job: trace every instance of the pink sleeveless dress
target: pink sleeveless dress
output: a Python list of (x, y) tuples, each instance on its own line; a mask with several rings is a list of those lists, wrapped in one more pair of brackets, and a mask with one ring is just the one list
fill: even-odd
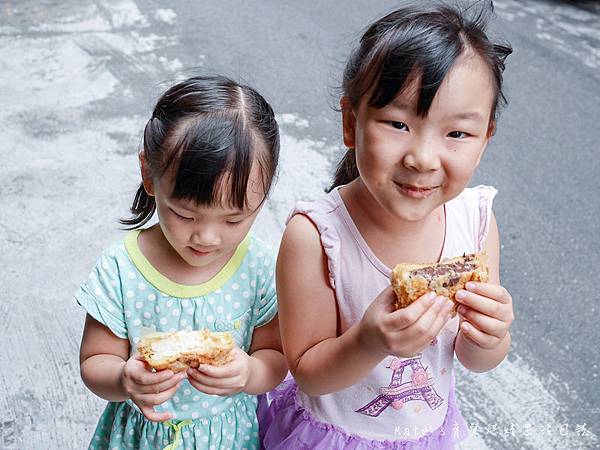
[[(343, 449), (364, 450), (376, 448), (403, 449), (446, 449), (467, 438), (468, 430), (456, 404), (453, 373), (454, 342), (458, 329), (459, 320), (458, 316), (449, 321), (439, 334), (423, 352), (413, 358), (387, 357), (363, 379), (354, 385), (328, 395), (310, 396), (301, 391), (291, 377), (269, 395), (270, 405), (259, 414), (264, 449)], [(290, 215), (303, 214), (309, 217), (317, 226), (328, 261), (330, 284), (335, 290), (340, 316), (342, 333), (359, 320), (370, 303), (389, 283), (391, 269), (383, 264), (371, 251), (352, 220), (336, 188), (331, 193), (316, 202), (299, 202)], [(449, 258), (481, 250), (488, 232), (492, 209), (492, 203), (497, 191), (493, 187), (480, 186), (466, 189), (458, 196), (445, 204), (446, 224), (446, 236), (441, 258)]]

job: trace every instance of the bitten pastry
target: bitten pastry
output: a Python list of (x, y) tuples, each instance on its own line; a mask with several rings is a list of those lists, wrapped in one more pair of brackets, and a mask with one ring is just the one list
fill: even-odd
[[(468, 281), (488, 282), (489, 276), (489, 270), (484, 252), (462, 256), (432, 264), (398, 264), (394, 269), (390, 280), (397, 297), (396, 309), (405, 307), (427, 292), (433, 291), (438, 295), (447, 297), (455, 302), (455, 293), (464, 288)], [(457, 307), (456, 301), (450, 315), (455, 316)]]
[(185, 371), (189, 367), (197, 368), (201, 364), (222, 365), (230, 361), (230, 351), (236, 346), (233, 338), (229, 332), (214, 332), (205, 329), (197, 331), (184, 331), (161, 333), (152, 333), (140, 338), (137, 349), (151, 367), (157, 370), (169, 369), (175, 372)]

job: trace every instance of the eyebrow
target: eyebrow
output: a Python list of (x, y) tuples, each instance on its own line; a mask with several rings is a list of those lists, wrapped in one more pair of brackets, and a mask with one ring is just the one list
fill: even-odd
[(409, 111), (414, 109), (413, 105), (404, 101), (399, 99), (395, 99), (389, 104), (392, 106), (398, 109), (403, 110), (409, 110)]
[[(474, 111), (469, 111), (465, 112), (459, 113), (449, 116), (449, 119), (454, 120), (464, 120), (481, 121), (485, 121), (484, 117), (478, 112)], [(414, 111), (413, 105), (402, 100), (396, 99), (391, 102), (390, 105), (398, 109), (406, 111)]]
[(460, 113), (450, 116), (450, 119), (466, 120), (481, 121), (485, 121), (484, 117), (478, 112), (472, 111), (468, 112)]
[[(237, 210), (232, 210), (227, 212), (223, 214), (221, 214), (221, 216), (226, 217), (241, 216), (240, 215), (250, 214), (254, 211), (250, 211), (235, 209)], [(168, 206), (172, 209), (175, 208), (183, 210), (188, 213), (193, 214), (195, 214), (197, 211), (193, 209), (190, 209), (184, 206), (172, 204)]]

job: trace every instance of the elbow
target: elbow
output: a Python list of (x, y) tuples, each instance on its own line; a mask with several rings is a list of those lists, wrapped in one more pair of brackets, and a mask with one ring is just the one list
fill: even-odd
[(310, 383), (310, 380), (305, 377), (301, 375), (296, 375), (293, 371), (292, 374), (300, 390), (305, 394), (309, 396), (315, 396), (324, 395), (328, 393), (321, 390), (316, 388), (315, 384)]
[(316, 396), (325, 395), (331, 393), (325, 389), (323, 389), (325, 386), (317, 381), (314, 376), (296, 365), (295, 367), (290, 366), (290, 371), (293, 376), (296, 383), (301, 391), (305, 394), (311, 396)]

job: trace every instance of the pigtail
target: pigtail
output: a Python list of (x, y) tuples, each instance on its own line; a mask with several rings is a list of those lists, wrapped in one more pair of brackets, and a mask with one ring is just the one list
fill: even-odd
[[(142, 182), (140, 183), (130, 208), (133, 217), (127, 218), (119, 219), (119, 223), (125, 226), (127, 230), (139, 228), (148, 222), (152, 217), (156, 210), (156, 205), (155, 198), (147, 193)], [(161, 150), (166, 134), (162, 122), (156, 115), (159, 110), (157, 105), (152, 118), (147, 123), (144, 130), (143, 145), (145, 158), (152, 172), (152, 168), (157, 166), (160, 159)]]
[(354, 148), (349, 148), (344, 156), (337, 166), (333, 183), (325, 192), (331, 192), (335, 188), (349, 183), (359, 177), (358, 167), (357, 169), (355, 150)]
[(154, 214), (156, 210), (156, 205), (155, 198), (147, 193), (142, 183), (140, 183), (131, 206), (130, 210), (134, 217), (121, 219), (118, 221), (123, 225), (125, 225), (127, 230), (139, 228), (148, 222)]

